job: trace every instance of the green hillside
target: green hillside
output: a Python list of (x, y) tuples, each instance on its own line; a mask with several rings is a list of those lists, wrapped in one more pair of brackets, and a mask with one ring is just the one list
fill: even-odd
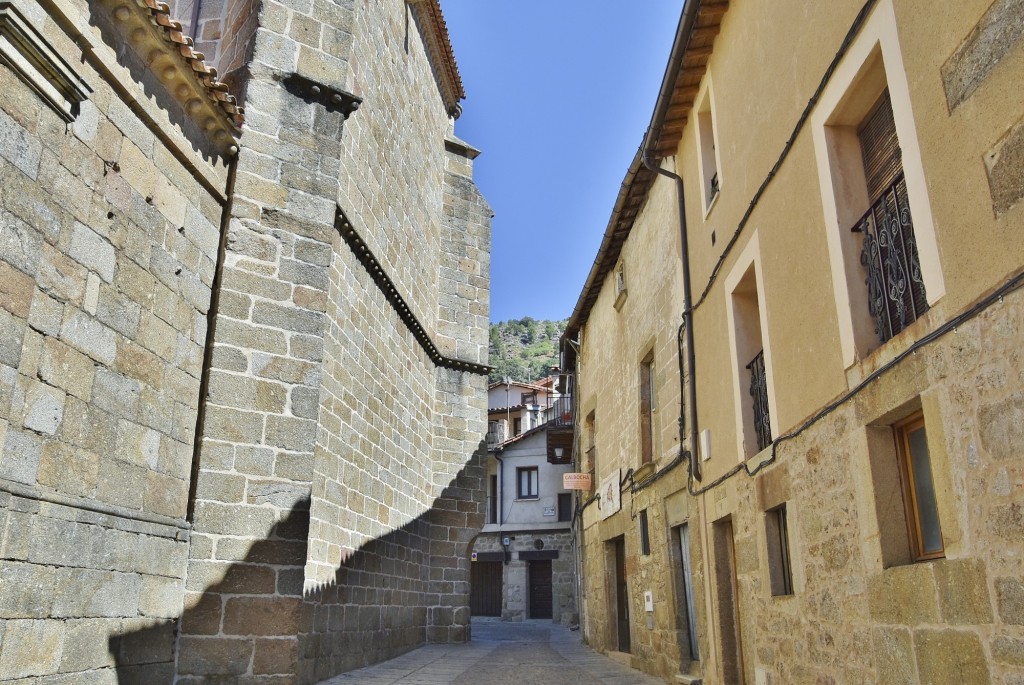
[(490, 365), (494, 368), (489, 377), (490, 382), (498, 382), (507, 377), (514, 380), (527, 381), (537, 380), (547, 375), (552, 367), (558, 365), (558, 342), (568, 320), (553, 321), (539, 320), (528, 317), (518, 320), (512, 320), (490, 324)]

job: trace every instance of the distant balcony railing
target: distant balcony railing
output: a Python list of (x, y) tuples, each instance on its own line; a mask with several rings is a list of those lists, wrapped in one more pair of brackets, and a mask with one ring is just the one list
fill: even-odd
[(870, 313), (875, 322), (875, 330), (881, 341), (885, 342), (907, 327), (928, 309), (925, 291), (904, 178), (902, 172), (851, 230), (865, 234), (860, 262), (866, 269)]
[(551, 427), (558, 428), (568, 428), (572, 427), (574, 418), (572, 398), (571, 395), (562, 395), (554, 400), (550, 407), (547, 410), (547, 419), (550, 423)]
[(754, 427), (757, 443), (758, 451), (765, 449), (772, 443), (764, 354), (762, 349), (746, 367), (751, 373), (750, 395), (752, 396)]
[(508, 423), (503, 421), (496, 421), (489, 424), (486, 438), (487, 449), (492, 449), (509, 438), (508, 431)]

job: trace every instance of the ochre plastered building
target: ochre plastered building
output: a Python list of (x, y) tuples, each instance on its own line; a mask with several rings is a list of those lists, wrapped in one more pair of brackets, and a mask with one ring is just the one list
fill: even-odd
[(827, 3), (687, 0), (652, 121), (623, 184), (603, 241), (564, 337), (565, 364), (575, 372), (577, 469), (595, 472), (595, 491), (582, 497), (582, 626), (588, 642), (670, 682), (739, 683), (1016, 683), (1024, 680), (1024, 368), (1020, 353), (1024, 332), (1024, 156), (1024, 46), (1021, 5), (1005, 0), (947, 3), (876, 0)]
[(490, 209), (471, 180), (475, 150), (453, 134), (463, 91), (439, 5), (433, 0), (360, 3), (199, 1), (172, 6), (150, 1), (16, 0), (0, 3), (0, 500), (0, 680), (29, 683), (311, 683), (426, 643), (469, 639), (469, 541), (483, 523)]

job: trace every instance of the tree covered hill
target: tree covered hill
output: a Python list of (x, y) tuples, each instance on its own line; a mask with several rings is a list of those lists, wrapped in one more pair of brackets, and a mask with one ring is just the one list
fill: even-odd
[(514, 380), (527, 381), (537, 380), (547, 375), (552, 367), (558, 365), (558, 343), (568, 320), (553, 321), (537, 320), (527, 316), (522, 319), (491, 323), (489, 328), (490, 344), (490, 365), (494, 368), (489, 377), (490, 382), (500, 382), (507, 377)]

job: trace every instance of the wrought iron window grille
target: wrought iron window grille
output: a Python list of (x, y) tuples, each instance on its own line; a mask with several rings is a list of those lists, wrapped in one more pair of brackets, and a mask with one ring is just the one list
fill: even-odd
[(762, 349), (746, 367), (751, 373), (751, 379), (749, 391), (753, 401), (753, 412), (754, 426), (757, 442), (758, 452), (769, 446), (773, 440), (771, 433), (764, 354)]
[(865, 269), (869, 311), (874, 321), (876, 333), (883, 344), (907, 327), (928, 310), (926, 295), (903, 174), (899, 173), (851, 230), (864, 235), (861, 263)]

